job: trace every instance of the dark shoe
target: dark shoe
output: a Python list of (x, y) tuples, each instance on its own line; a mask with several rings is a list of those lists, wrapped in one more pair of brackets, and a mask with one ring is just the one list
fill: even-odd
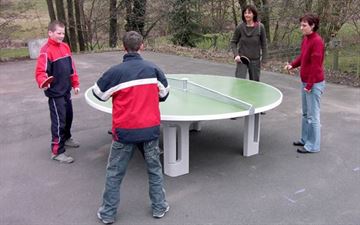
[(303, 148), (299, 149), (297, 149), (297, 152), (300, 153), (304, 154), (311, 153), (313, 152), (310, 152)]
[(266, 112), (262, 112), (259, 114), (263, 115), (266, 115)]
[(293, 142), (293, 145), (296, 146), (304, 146), (304, 144), (303, 143), (299, 141), (297, 141)]

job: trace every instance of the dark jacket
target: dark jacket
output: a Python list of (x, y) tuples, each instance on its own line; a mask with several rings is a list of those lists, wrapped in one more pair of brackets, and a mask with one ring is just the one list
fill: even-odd
[(231, 47), (234, 57), (238, 55), (242, 56), (242, 55), (247, 57), (251, 60), (257, 60), (262, 58), (262, 61), (265, 61), (267, 56), (267, 43), (265, 29), (263, 24), (259, 23), (255, 23), (254, 27), (247, 27), (245, 22), (237, 26), (234, 33), (230, 43)]

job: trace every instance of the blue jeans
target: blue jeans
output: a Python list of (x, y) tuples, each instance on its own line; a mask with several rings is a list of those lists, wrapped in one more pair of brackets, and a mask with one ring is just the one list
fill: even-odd
[(163, 187), (163, 181), (162, 166), (159, 158), (160, 152), (158, 146), (159, 139), (154, 140), (135, 144), (127, 144), (115, 141), (113, 141), (106, 170), (106, 177), (105, 188), (103, 194), (103, 201), (101, 207), (99, 208), (99, 212), (102, 218), (109, 221), (115, 221), (115, 219), (120, 200), (120, 185), (125, 175), (128, 164), (134, 153), (135, 147), (139, 147), (142, 152), (146, 162), (149, 181), (149, 194), (151, 202), (151, 205), (153, 212), (163, 212), (168, 205), (165, 199), (165, 191)]
[(305, 149), (310, 152), (319, 152), (320, 150), (321, 129), (320, 118), (320, 99), (325, 87), (325, 83), (324, 81), (316, 83), (312, 86), (311, 92), (306, 92), (304, 89), (307, 83), (302, 83), (302, 129), (300, 142), (304, 144)]

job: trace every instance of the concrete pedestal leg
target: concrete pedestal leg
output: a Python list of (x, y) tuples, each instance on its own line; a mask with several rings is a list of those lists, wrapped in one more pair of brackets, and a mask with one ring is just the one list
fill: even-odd
[(243, 153), (244, 156), (251, 156), (259, 153), (259, 149), (260, 129), (260, 114), (254, 114), (245, 117), (244, 126)]

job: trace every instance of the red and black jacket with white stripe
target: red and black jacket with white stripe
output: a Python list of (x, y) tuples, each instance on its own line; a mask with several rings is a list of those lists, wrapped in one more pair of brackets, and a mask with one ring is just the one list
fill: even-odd
[(47, 77), (54, 76), (54, 80), (53, 81), (48, 89), (44, 91), (47, 97), (60, 97), (70, 92), (72, 87), (75, 88), (79, 87), (79, 80), (78, 75), (76, 71), (69, 46), (65, 43), (56, 41), (49, 38), (47, 42), (42, 47), (38, 58), (36, 67), (35, 72), (35, 78), (39, 87), (43, 84)]
[(154, 64), (145, 60), (137, 53), (126, 53), (123, 58), (123, 63), (114, 66), (107, 70), (95, 84), (92, 90), (94, 95), (100, 100), (105, 101), (112, 97), (112, 125), (113, 139), (123, 143), (138, 143), (153, 140), (159, 137), (160, 133), (160, 116), (159, 101), (165, 101), (169, 93), (169, 89), (167, 80), (163, 72)]

